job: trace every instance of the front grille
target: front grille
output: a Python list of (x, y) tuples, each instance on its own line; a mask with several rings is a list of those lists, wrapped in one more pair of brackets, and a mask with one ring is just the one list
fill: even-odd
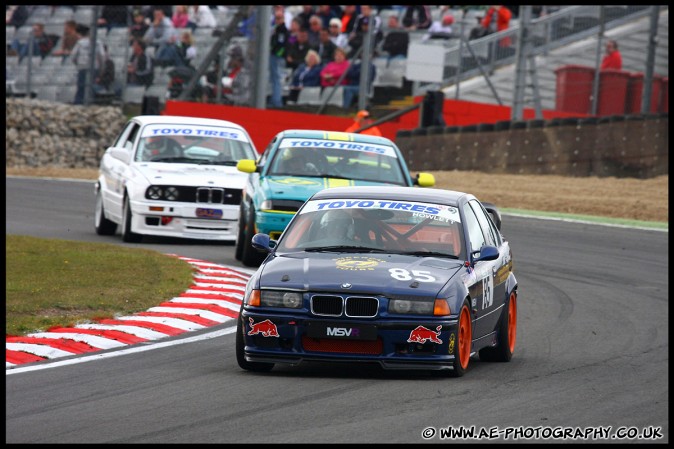
[(311, 338), (303, 335), (302, 340), (302, 344), (305, 351), (359, 354), (377, 355), (382, 353), (383, 347), (383, 343), (380, 337), (373, 341), (359, 340), (349, 340), (327, 339)]
[(304, 203), (303, 201), (291, 200), (286, 200), (274, 199), (272, 202), (272, 208), (273, 210), (289, 212), (297, 212)]
[(343, 301), (342, 297), (338, 296), (314, 295), (311, 299), (311, 309), (313, 314), (331, 316), (341, 316), (343, 309)]
[[(237, 189), (214, 187), (173, 186), (154, 185), (147, 189), (145, 197), (148, 199), (153, 199), (165, 201), (174, 201), (190, 203), (211, 204), (236, 205), (240, 204), (242, 196), (242, 189)], [(150, 196), (151, 189), (156, 195), (159, 191), (159, 198), (154, 198)]]
[(377, 298), (369, 297), (348, 297), (346, 300), (346, 316), (353, 317), (373, 317), (377, 315), (378, 307), (378, 302)]

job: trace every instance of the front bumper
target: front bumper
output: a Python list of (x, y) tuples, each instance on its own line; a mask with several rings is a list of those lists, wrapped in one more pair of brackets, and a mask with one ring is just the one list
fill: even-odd
[(296, 212), (273, 212), (257, 211), (255, 219), (256, 232), (268, 234), (271, 238), (276, 240), (285, 229), (290, 221), (294, 216)]
[(235, 241), (238, 231), (239, 205), (206, 204), (148, 201), (137, 201), (131, 203), (133, 231), (138, 234), (171, 237), (226, 241)]
[[(457, 320), (409, 320), (365, 320), (361, 319), (331, 320), (324, 317), (259, 314), (244, 309), (240, 317), (245, 345), (244, 354), (247, 361), (289, 364), (295, 365), (305, 361), (332, 362), (377, 362), (385, 369), (407, 369), (441, 370), (451, 369), (458, 349), (456, 339)], [(316, 326), (321, 327), (332, 325), (333, 332), (340, 335), (320, 338), (310, 334), (309, 327)], [(345, 335), (349, 329), (374, 329), (367, 340)]]

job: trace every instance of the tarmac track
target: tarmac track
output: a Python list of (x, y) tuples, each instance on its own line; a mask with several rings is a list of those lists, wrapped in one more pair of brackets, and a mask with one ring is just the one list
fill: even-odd
[[(529, 435), (543, 442), (668, 442), (668, 233), (510, 216), (506, 214), (502, 231), (513, 247), (515, 270), (519, 284), (517, 349), (511, 363), (484, 363), (474, 356), (467, 374), (460, 379), (439, 378), (424, 372), (387, 372), (373, 366), (314, 364), (275, 368), (271, 373), (257, 374), (242, 371), (235, 362), (233, 320), (194, 332), (99, 353), (65, 358), (72, 363), (86, 357), (87, 363), (60, 364), (55, 360), (26, 365), (38, 370), (6, 369), (6, 443), (388, 443), (457, 442), (441, 438), (441, 430), (469, 428), (510, 441), (531, 441)], [(134, 245), (123, 244), (119, 236), (103, 238), (94, 233), (92, 216), (94, 199), (92, 183), (6, 178), (6, 233), (137, 246), (243, 270), (233, 257), (233, 245), (162, 240)], [(656, 438), (609, 439), (622, 433)], [(567, 434), (567, 440), (543, 438), (553, 434)], [(590, 440), (572, 439), (582, 433)], [(434, 435), (426, 441), (421, 434)]]

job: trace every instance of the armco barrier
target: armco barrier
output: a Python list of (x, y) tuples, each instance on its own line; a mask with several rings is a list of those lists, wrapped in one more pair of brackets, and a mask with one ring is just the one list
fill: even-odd
[(546, 122), (545, 126), (525, 126), (521, 128), (501, 130), (479, 131), (477, 126), (464, 127), (458, 132), (428, 135), (411, 132), (399, 132), (395, 139), (412, 171), (459, 170), (470, 170), (491, 173), (530, 174), (551, 174), (565, 176), (633, 177), (643, 179), (668, 174), (668, 114), (647, 114), (637, 117), (615, 116), (553, 120)]

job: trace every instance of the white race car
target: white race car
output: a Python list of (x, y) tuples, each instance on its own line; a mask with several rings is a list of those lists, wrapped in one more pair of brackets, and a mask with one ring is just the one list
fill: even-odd
[(100, 164), (99, 177), (95, 185), (95, 228), (98, 235), (114, 235), (119, 224), (124, 242), (140, 242), (145, 235), (226, 241), (236, 241), (238, 229), (239, 207), (248, 175), (237, 170), (237, 162), (242, 159), (256, 159), (258, 154), (249, 135), (243, 127), (229, 121), (179, 116), (155, 116), (145, 115), (130, 119), (112, 145), (105, 151)]

